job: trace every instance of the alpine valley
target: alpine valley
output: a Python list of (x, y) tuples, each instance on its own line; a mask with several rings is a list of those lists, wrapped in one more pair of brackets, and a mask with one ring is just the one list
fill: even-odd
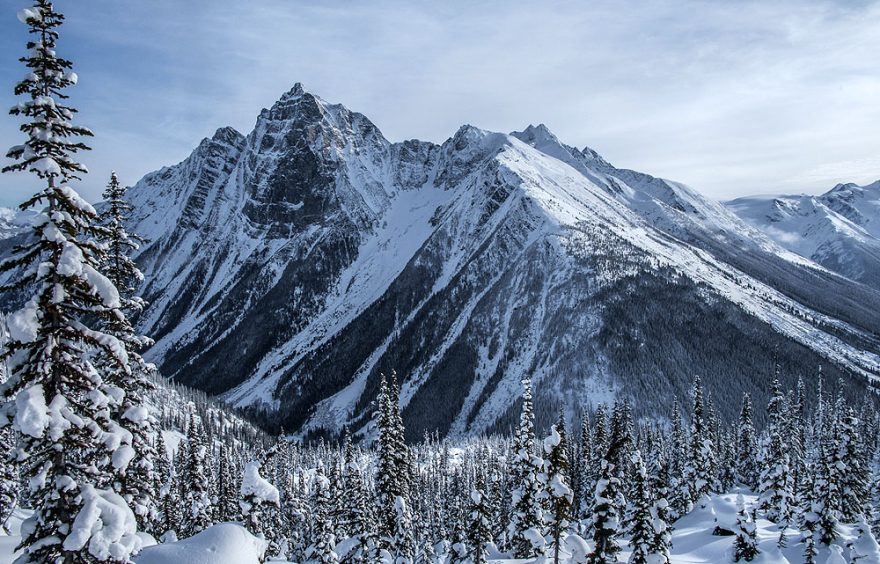
[[(128, 193), (135, 212), (128, 230), (148, 239), (136, 258), (146, 277), (141, 290), (150, 305), (138, 320), (141, 331), (157, 340), (147, 355), (167, 377), (259, 414), (270, 427), (302, 435), (337, 434), (344, 426), (368, 435), (380, 374), (398, 373), (407, 436), (463, 436), (510, 430), (518, 417), (522, 377), (533, 377), (538, 425), (545, 428), (562, 408), (572, 415), (586, 406), (621, 396), (630, 398), (637, 415), (658, 415), (675, 399), (686, 398), (695, 374), (701, 376), (717, 410), (728, 420), (738, 412), (741, 392), (749, 391), (758, 405), (766, 404), (775, 361), (785, 389), (800, 375), (814, 392), (822, 370), (826, 383), (844, 379), (846, 392), (857, 398), (880, 377), (880, 286), (876, 237), (842, 235), (831, 227), (857, 189), (847, 186), (807, 202), (783, 200), (741, 201), (726, 206), (707, 199), (685, 185), (613, 166), (592, 150), (567, 147), (542, 125), (504, 135), (465, 125), (441, 145), (421, 141), (389, 142), (367, 117), (321, 99), (296, 85), (271, 108), (263, 110), (247, 136), (225, 126), (203, 141), (185, 161), (146, 175)], [(814, 218), (813, 234), (836, 233), (837, 240), (790, 244), (772, 228), (778, 215)]]

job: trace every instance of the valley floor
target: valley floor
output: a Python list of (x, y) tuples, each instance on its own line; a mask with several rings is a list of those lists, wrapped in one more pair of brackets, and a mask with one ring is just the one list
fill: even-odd
[[(671, 563), (676, 564), (718, 564), (733, 561), (732, 552), (734, 536), (720, 536), (713, 534), (716, 526), (731, 527), (735, 518), (737, 493), (743, 493), (746, 503), (752, 505), (756, 497), (748, 492), (734, 492), (712, 496), (705, 507), (699, 507), (675, 523)], [(146, 547), (135, 560), (136, 564), (258, 564), (262, 542), (250, 535), (239, 524), (224, 523), (214, 526), (191, 538), (175, 543)], [(776, 525), (759, 517), (757, 533), (761, 552), (752, 562), (758, 564), (795, 564), (803, 562), (803, 545), (798, 542), (797, 531), (789, 528), (787, 546), (781, 550), (777, 547), (780, 531)], [(842, 562), (849, 563), (847, 543), (853, 540), (853, 533), (849, 527), (842, 527), (838, 544), (821, 548), (815, 562), (820, 564)], [(19, 536), (0, 536), (0, 564), (12, 564), (14, 548), (19, 540)], [(27, 512), (18, 509), (10, 522), (10, 529), (16, 533)], [(532, 564), (536, 560), (489, 559), (490, 564)], [(626, 562), (630, 556), (625, 544), (618, 562)], [(860, 559), (858, 564), (880, 564), (877, 560)], [(566, 555), (565, 564), (576, 561)], [(843, 560), (834, 559), (838, 549)]]

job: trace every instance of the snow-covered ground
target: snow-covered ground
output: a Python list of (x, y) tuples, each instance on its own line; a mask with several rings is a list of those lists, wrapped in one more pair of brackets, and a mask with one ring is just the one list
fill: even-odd
[[(737, 494), (742, 493), (747, 506), (755, 504), (756, 496), (746, 491), (712, 496), (704, 506), (699, 507), (675, 523), (673, 537), (672, 564), (714, 564), (733, 562), (732, 548), (735, 537), (714, 535), (715, 527), (732, 528), (735, 520)], [(135, 560), (136, 564), (258, 564), (266, 543), (249, 534), (240, 524), (223, 523), (214, 526), (193, 537), (174, 543), (146, 547)], [(788, 529), (786, 548), (778, 549), (780, 532), (777, 526), (760, 517), (757, 521), (757, 535), (761, 552), (752, 562), (758, 564), (795, 564), (804, 562), (803, 548), (794, 529)], [(840, 553), (846, 562), (851, 562), (849, 544), (856, 537), (851, 527), (840, 526), (841, 538), (831, 547), (820, 547), (816, 563), (838, 562), (832, 558), (832, 553)], [(0, 536), (0, 564), (12, 564), (15, 545), (19, 542), (19, 536)], [(9, 523), (12, 531), (17, 532), (27, 513), (18, 509)], [(531, 563), (535, 560), (494, 560), (488, 561), (497, 564)], [(618, 562), (626, 562), (630, 556), (624, 540)], [(879, 564), (880, 557), (858, 559), (858, 564)], [(566, 562), (573, 561), (566, 555)]]

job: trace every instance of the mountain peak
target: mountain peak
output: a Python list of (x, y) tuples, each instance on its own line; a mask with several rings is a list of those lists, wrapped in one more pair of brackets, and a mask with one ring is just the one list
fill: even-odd
[(211, 138), (212, 141), (217, 142), (230, 144), (234, 144), (239, 140), (243, 139), (243, 135), (231, 126), (225, 126), (217, 129)]
[(279, 101), (285, 101), (301, 97), (306, 94), (306, 92), (301, 82), (296, 82), (291, 89), (282, 95)]
[(512, 132), (511, 135), (527, 144), (537, 147), (549, 144), (562, 145), (557, 137), (549, 130), (545, 124), (541, 123), (536, 126), (531, 124), (522, 131), (518, 132)]

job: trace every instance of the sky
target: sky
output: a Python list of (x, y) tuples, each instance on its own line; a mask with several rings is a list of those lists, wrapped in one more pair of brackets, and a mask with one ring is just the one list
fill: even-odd
[[(392, 142), (413, 138), (442, 142), (466, 122), (493, 131), (521, 130), (529, 124), (545, 123), (565, 144), (595, 149), (613, 164), (684, 182), (711, 198), (726, 199), (749, 194), (822, 192), (841, 182), (866, 183), (880, 178), (880, 0), (718, 0), (548, 1), (412, 0), (408, 1), (184, 0), (56, 0), (55, 7), (67, 16), (58, 47), (59, 55), (73, 60), (80, 82), (69, 91), (79, 124), (93, 129), (92, 150), (80, 158), (92, 172), (74, 186), (90, 200), (97, 201), (112, 169), (131, 185), (146, 173), (183, 160), (202, 139), (226, 124), (249, 133), (261, 108), (269, 106), (298, 81), (310, 92), (367, 115)], [(0, 105), (14, 105), (13, 85), (25, 72), (17, 57), (23, 54), (27, 33), (15, 14), (27, 2), (0, 0)], [(28, 174), (0, 174), (0, 205), (15, 205), (34, 190)], [(0, 117), (0, 148), (22, 142), (15, 117)]]

